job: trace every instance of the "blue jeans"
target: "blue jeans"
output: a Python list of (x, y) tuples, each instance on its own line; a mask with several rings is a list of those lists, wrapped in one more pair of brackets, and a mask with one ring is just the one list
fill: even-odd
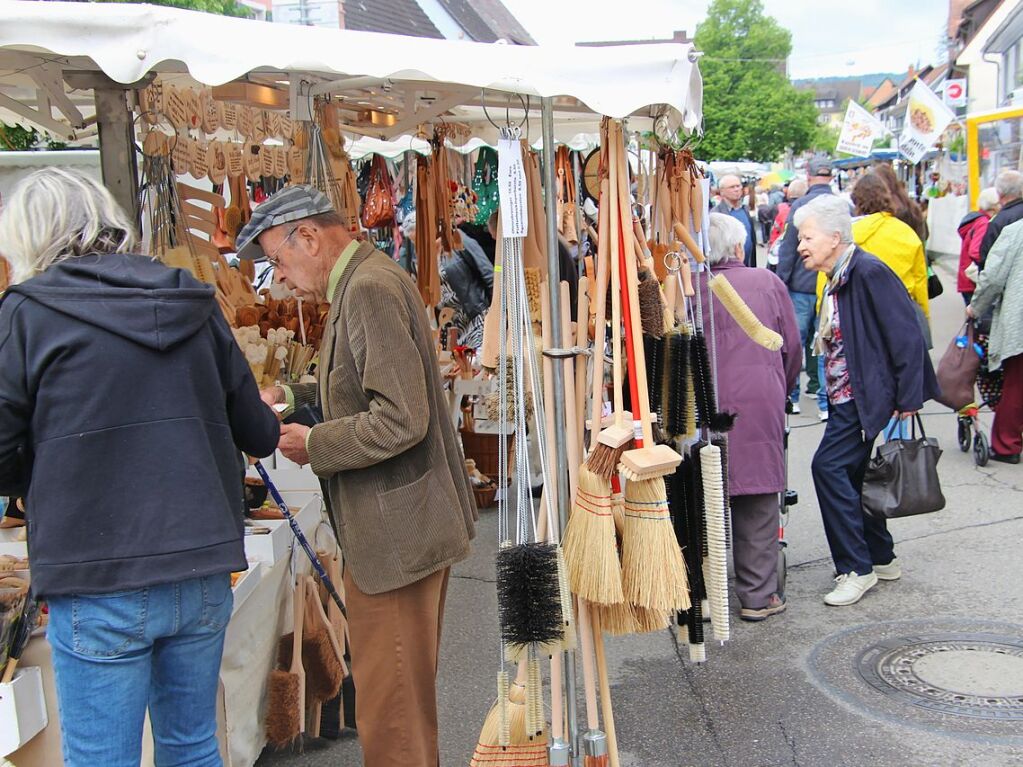
[(825, 372), (825, 356), (822, 354), (816, 357), (818, 374), (819, 386), (816, 397), (819, 411), (824, 412), (828, 412), (828, 402), (826, 381)]
[[(814, 320), (816, 316), (816, 295), (790, 291), (789, 295), (793, 305), (800, 336), (801, 349), (805, 349), (808, 338), (813, 338), (814, 328)], [(795, 387), (790, 394), (790, 398), (793, 403), (798, 403), (800, 395), (800, 388), (798, 378)], [(813, 362), (808, 353), (805, 360), (805, 368), (809, 371)]]
[(837, 573), (865, 575), (873, 571), (874, 565), (888, 565), (894, 558), (894, 543), (884, 520), (871, 517), (864, 512), (861, 501), (862, 484), (875, 439), (864, 441), (855, 401), (832, 406), (823, 438), (812, 460), (811, 469), (825, 532)]
[(65, 767), (136, 767), (140, 764), (144, 718), (148, 708), (155, 742), (156, 767), (222, 767), (216, 736), (216, 699), (225, 631), (234, 603), (228, 572), (184, 581), (107, 594), (61, 596), (48, 599), (50, 619), (47, 631), (55, 671)]

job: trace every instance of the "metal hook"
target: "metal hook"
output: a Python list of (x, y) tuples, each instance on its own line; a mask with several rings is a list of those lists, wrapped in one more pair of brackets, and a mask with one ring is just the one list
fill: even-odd
[(506, 123), (504, 127), (497, 124), (491, 116), (487, 108), (486, 101), (486, 88), (481, 88), (481, 105), (486, 118), (494, 128), (500, 132), (503, 130), (515, 127), (520, 130), (524, 125), (527, 126), (527, 136), (528, 134), (528, 97), (524, 100), (521, 94), (514, 94), (519, 100), (525, 113), (523, 119), (518, 126), (513, 126), (510, 117), (510, 109), (511, 99), (509, 94), (508, 102), (506, 106)]
[(680, 272), (683, 264), (683, 258), (679, 252), (675, 251), (668, 251), (663, 257), (663, 262), (667, 270), (672, 273)]

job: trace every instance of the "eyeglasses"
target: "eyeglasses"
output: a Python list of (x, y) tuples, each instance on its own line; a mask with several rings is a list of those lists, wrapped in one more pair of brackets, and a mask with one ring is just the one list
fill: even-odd
[(266, 259), (275, 269), (279, 264), (278, 255), (286, 243), (297, 230), (298, 226), (295, 226), (282, 241), (274, 251), (272, 255), (267, 256)]

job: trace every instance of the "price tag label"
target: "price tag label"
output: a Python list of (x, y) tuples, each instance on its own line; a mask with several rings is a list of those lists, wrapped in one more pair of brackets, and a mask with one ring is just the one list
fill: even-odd
[(501, 138), (498, 142), (498, 156), (499, 160), (498, 181), (502, 228), (503, 237), (525, 237), (528, 230), (528, 216), (527, 183), (522, 158), (520, 141)]

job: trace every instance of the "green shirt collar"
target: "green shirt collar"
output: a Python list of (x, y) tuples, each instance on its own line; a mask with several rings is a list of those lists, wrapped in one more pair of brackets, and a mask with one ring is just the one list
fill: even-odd
[(360, 242), (356, 240), (352, 240), (342, 251), (329, 276), (328, 281), (326, 297), (328, 302), (332, 302), (334, 294), (342, 276), (351, 259), (359, 247)]

